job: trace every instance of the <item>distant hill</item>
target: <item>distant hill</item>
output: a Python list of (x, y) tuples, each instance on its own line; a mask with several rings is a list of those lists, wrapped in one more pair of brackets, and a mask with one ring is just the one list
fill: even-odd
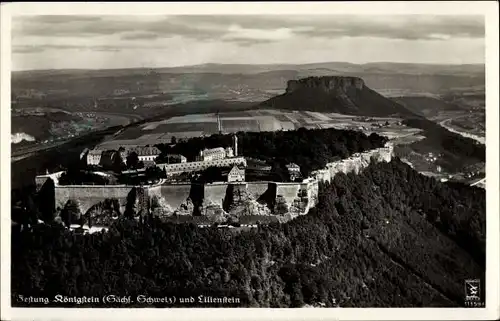
[(141, 73), (152, 71), (160, 73), (210, 73), (233, 74), (254, 74), (271, 71), (294, 70), (298, 71), (319, 69), (342, 72), (363, 73), (388, 73), (428, 75), (461, 75), (484, 74), (485, 70), (485, 64), (471, 64), (453, 65), (431, 64), (401, 63), (380, 62), (361, 64), (356, 64), (344, 62), (321, 62), (319, 63), (295, 64), (226, 64), (210, 63), (187, 66), (171, 67), (149, 68), (104, 69), (100, 70), (84, 69), (68, 69), (36, 70), (18, 71), (12, 73), (15, 75), (45, 76), (50, 75), (76, 74), (109, 75)]
[[(368, 87), (385, 96), (402, 96), (431, 94), (443, 96), (458, 88), (484, 88), (485, 80), (484, 65), (438, 65), (382, 63), (356, 64), (341, 62), (325, 62), (327, 63), (254, 65), (246, 64), (206, 64), (191, 66), (160, 68), (139, 68), (91, 70), (85, 69), (49, 70), (36, 70), (13, 72), (11, 84), (13, 101), (17, 103), (16, 107), (46, 106), (62, 108), (66, 105), (70, 111), (82, 105), (93, 105), (96, 99), (115, 99), (116, 97), (153, 95), (159, 94), (172, 96), (172, 102), (212, 99), (261, 102), (270, 98), (272, 93), (283, 92), (287, 86), (287, 81), (310, 77), (334, 76), (357, 77), (362, 78)], [(122, 100), (116, 105), (125, 107), (127, 113), (142, 113), (143, 109), (131, 110), (135, 103), (123, 104)]]
[(305, 110), (321, 112), (333, 112), (346, 114), (370, 116), (389, 116), (393, 115), (406, 116), (415, 116), (414, 114), (399, 104), (379, 94), (365, 85), (363, 79), (356, 77), (332, 76), (326, 76), (324, 77), (309, 77), (298, 80), (290, 80), (287, 84), (286, 92), (261, 103), (260, 106), (264, 108), (272, 108), (290, 110)]

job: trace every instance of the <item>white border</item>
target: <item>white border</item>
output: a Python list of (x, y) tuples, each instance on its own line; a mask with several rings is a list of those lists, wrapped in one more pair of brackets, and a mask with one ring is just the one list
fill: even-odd
[[(307, 2), (209, 3), (23, 3), (4, 3), (0, 6), (1, 16), (1, 69), (1, 159), (1, 243), (2, 247), (1, 274), (1, 320), (65, 319), (92, 320), (128, 319), (151, 320), (164, 319), (183, 320), (204, 318), (216, 320), (227, 319), (249, 320), (262, 319), (284, 320), (293, 319), (321, 319), (368, 320), (380, 319), (391, 320), (429, 320), (444, 319), (463, 320), (500, 319), (499, 296), (499, 214), (498, 209), (499, 181), (499, 142), (498, 138), (499, 102), (498, 3), (494, 1), (414, 2), (390, 2)], [(344, 308), (340, 309), (139, 309), (50, 309), (36, 308), (26, 309), (10, 307), (10, 214), (10, 139), (10, 69), (11, 65), (10, 40), (11, 15), (66, 14), (79, 14), (151, 15), (160, 13), (169, 14), (353, 14), (361, 15), (380, 14), (442, 14), (446, 15), (469, 14), (485, 15), (486, 22), (486, 98), (487, 186), (487, 283), (486, 308), (480, 309), (417, 308), (365, 309)]]

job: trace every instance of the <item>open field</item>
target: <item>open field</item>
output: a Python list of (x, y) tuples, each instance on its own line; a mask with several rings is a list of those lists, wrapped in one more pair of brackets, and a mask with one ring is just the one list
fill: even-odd
[[(255, 132), (264, 131), (293, 130), (303, 127), (308, 128), (330, 128), (359, 130), (368, 134), (375, 132), (390, 138), (394, 138), (416, 134), (420, 131), (399, 124), (402, 119), (392, 118), (359, 117), (334, 113), (326, 113), (298, 111), (261, 110), (226, 112), (220, 113), (222, 128), (223, 133), (231, 133), (241, 131), (251, 131)], [(125, 129), (122, 133), (100, 144), (100, 148), (109, 149), (116, 149), (121, 146), (132, 145), (151, 145), (170, 142), (172, 137), (179, 139), (185, 139), (193, 137), (208, 136), (218, 132), (216, 113), (208, 113), (206, 114), (194, 114), (173, 117), (166, 119), (148, 122), (143, 124)]]

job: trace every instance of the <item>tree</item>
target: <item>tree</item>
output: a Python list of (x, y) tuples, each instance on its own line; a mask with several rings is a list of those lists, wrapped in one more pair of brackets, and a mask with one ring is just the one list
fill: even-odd
[(36, 197), (36, 202), (41, 215), (41, 219), (46, 222), (50, 222), (54, 219), (55, 201), (55, 194), (54, 181), (49, 178), (44, 184)]
[(127, 196), (127, 201), (124, 215), (128, 218), (132, 218), (135, 216), (136, 212), (136, 208), (135, 204), (137, 200), (137, 190), (134, 186), (130, 191)]
[(171, 144), (176, 144), (177, 142), (177, 140), (175, 136), (172, 136), (171, 139)]
[(77, 222), (80, 218), (81, 214), (78, 202), (77, 201), (73, 199), (69, 199), (66, 203), (64, 207), (61, 212), (61, 217), (66, 226), (69, 227), (73, 222)]
[(135, 169), (138, 168), (139, 160), (138, 154), (136, 152), (132, 152), (127, 156), (126, 160), (127, 164), (127, 168)]
[(151, 180), (156, 180), (161, 178), (164, 177), (165, 173), (162, 169), (156, 166), (151, 166), (153, 167), (148, 167), (145, 172), (146, 178), (146, 179)]
[(125, 165), (120, 152), (119, 151), (113, 160), (113, 163), (112, 167), (113, 171), (118, 173), (124, 170), (127, 166)]

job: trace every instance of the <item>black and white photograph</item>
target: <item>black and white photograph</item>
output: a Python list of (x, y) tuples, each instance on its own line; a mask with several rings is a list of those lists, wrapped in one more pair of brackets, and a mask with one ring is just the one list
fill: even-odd
[(42, 320), (51, 316), (82, 318), (96, 316), (146, 319), (196, 311), (198, 318), (230, 312), (237, 318), (266, 319), (266, 313), (284, 308), (289, 318), (317, 315), (324, 319), (342, 319), (343, 308), (363, 308), (363, 316), (348, 315), (344, 318), (385, 318), (365, 308), (419, 308), (400, 313), (397, 319), (454, 318), (495, 319), (499, 317), (498, 274), (498, 2), (458, 3), (392, 5), (388, 3), (242, 3), (154, 4), (74, 3), (52, 7), (42, 4), (2, 5), (2, 70), (2, 123), (2, 284), (3, 320)]

